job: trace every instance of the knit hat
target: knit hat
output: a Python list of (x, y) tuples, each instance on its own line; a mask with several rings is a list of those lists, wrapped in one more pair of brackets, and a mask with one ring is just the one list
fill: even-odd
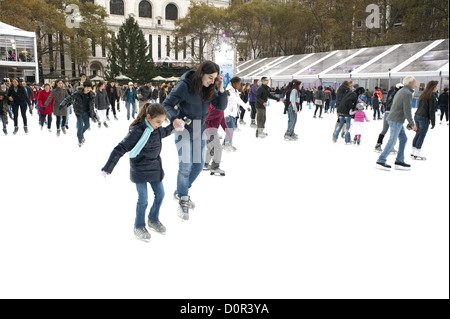
[(358, 111), (359, 110), (364, 110), (366, 106), (367, 105), (363, 102), (359, 102), (356, 107)]
[(134, 84), (132, 83), (134, 82), (129, 82), (128, 84), (129, 86)]

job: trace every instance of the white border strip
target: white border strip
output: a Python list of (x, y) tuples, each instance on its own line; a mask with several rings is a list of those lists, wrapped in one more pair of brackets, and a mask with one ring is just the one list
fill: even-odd
[[(309, 54), (305, 56), (301, 59), (295, 62), (280, 70), (271, 75), (271, 77), (275, 76), (280, 73), (293, 66), (297, 64), (314, 55), (314, 53), (310, 53), (312, 54)], [(292, 77), (292, 75), (288, 76), (291, 77)]]
[(363, 48), (346, 58), (342, 60), (336, 64), (323, 71), (319, 73), (319, 76), (321, 76), (327, 73), (332, 70), (333, 70), (340, 65), (343, 64), (348, 61), (352, 59), (357, 56), (363, 52), (367, 50), (367, 48)]
[(412, 63), (412, 62), (416, 60), (428, 52), (435, 47), (442, 43), (445, 40), (437, 40), (432, 43), (414, 55), (402, 63), (391, 70), (391, 72), (400, 72), (400, 70), (401, 70)]
[(261, 58), (263, 59), (253, 60), (256, 62), (247, 67), (241, 70), (236, 72), (236, 73), (240, 73), (246, 70), (259, 63), (267, 59), (268, 58)]
[(282, 56), (267, 64), (266, 64), (260, 68), (246, 75), (246, 77), (259, 75), (259, 73), (257, 72), (266, 71), (267, 68), (272, 67), (281, 63), (291, 57), (292, 57), (292, 55), (287, 57), (286, 56)]
[(331, 52), (322, 58), (309, 65), (305, 67), (299, 71), (293, 74), (293, 76), (296, 76), (313, 66), (325, 60), (334, 55), (340, 51), (333, 51)]
[(403, 44), (399, 44), (395, 45), (384, 52), (378, 55), (361, 66), (352, 72), (352, 74), (358, 73), (362, 70), (369, 66), (375, 62), (379, 60), (385, 56), (389, 54), (401, 46)]

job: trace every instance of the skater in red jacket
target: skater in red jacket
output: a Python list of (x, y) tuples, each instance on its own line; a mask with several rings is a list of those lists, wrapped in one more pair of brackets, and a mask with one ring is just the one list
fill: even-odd
[(49, 84), (45, 84), (44, 86), (44, 90), (41, 90), (38, 95), (38, 99), (39, 109), (40, 119), (39, 117), (41, 129), (42, 130), (47, 116), (47, 123), (48, 131), (51, 132), (52, 115), (53, 111), (53, 105), (54, 99), (53, 97), (51, 101), (45, 108), (44, 105), (51, 93)]

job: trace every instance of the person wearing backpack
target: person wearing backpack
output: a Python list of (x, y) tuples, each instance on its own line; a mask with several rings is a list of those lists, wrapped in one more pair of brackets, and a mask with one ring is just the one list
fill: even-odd
[[(379, 135), (375, 148), (375, 152), (379, 152), (380, 153), (383, 151), (381, 147), (383, 142), (384, 137), (386, 134), (389, 128), (389, 124), (387, 120), (388, 115), (390, 112), (391, 107), (394, 99), (394, 97), (399, 90), (404, 86), (402, 83), (398, 83), (395, 87), (395, 89), (393, 93), (391, 93), (387, 101), (386, 106), (385, 114), (383, 122), (383, 127), (382, 131)], [(391, 152), (392, 154), (396, 154), (397, 152), (394, 147)]]

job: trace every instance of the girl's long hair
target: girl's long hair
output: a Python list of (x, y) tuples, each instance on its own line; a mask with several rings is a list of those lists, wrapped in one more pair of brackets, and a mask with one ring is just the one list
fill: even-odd
[(433, 98), (434, 91), (433, 93), (433, 91), (438, 84), (440, 82), (436, 81), (432, 81), (428, 82), (426, 87), (424, 91), (419, 98), (419, 101), (427, 100)]
[(298, 80), (293, 80), (292, 83), (292, 89), (296, 89), (297, 91), (298, 97), (300, 97), (300, 86), (302, 82)]
[(204, 87), (202, 79), (204, 74), (209, 74), (216, 73), (220, 74), (220, 67), (215, 63), (211, 61), (205, 61), (198, 66), (192, 77), (192, 80), (194, 89), (194, 93), (196, 96), (203, 92), (203, 101), (210, 101), (214, 98), (216, 86), (218, 81), (216, 77), (215, 82), (208, 87)]
[(134, 126), (144, 121), (148, 114), (152, 119), (160, 115), (166, 115), (166, 111), (162, 104), (158, 103), (145, 103), (140, 109), (138, 114), (136, 118), (131, 124), (129, 128), (129, 130), (131, 130), (133, 126)]

